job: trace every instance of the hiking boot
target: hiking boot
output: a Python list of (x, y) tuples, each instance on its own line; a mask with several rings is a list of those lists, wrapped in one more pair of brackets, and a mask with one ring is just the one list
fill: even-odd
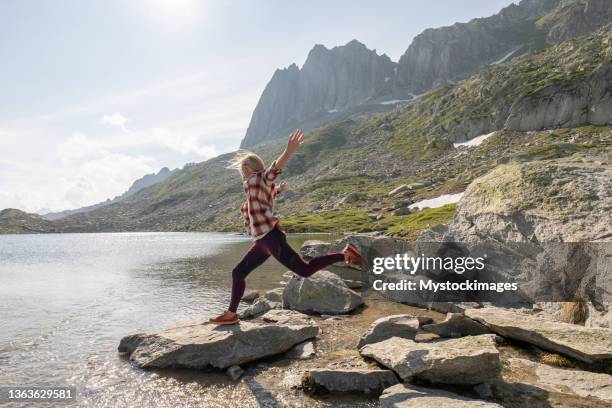
[(219, 325), (231, 325), (236, 324), (239, 322), (239, 318), (237, 313), (226, 310), (220, 315), (216, 317), (209, 319), (210, 323), (216, 324)]

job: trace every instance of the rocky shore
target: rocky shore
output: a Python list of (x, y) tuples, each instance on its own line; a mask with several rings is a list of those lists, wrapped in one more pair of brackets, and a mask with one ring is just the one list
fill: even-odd
[[(602, 407), (612, 403), (612, 328), (592, 328), (547, 320), (524, 311), (515, 311), (485, 306), (467, 309), (464, 313), (442, 313), (389, 301), (371, 293), (360, 294), (348, 288), (341, 278), (330, 272), (325, 272), (307, 285), (290, 283), (299, 279), (293, 276), (285, 286), (262, 295), (242, 312), (249, 316), (237, 326), (215, 326), (203, 321), (180, 324), (158, 332), (132, 334), (122, 339), (118, 349), (138, 366), (146, 369), (175, 368), (197, 369), (206, 372), (224, 370), (233, 381), (246, 383), (260, 406), (388, 406), (414, 407), (429, 405), (479, 407), (512, 406)], [(303, 304), (324, 299), (319, 310), (306, 315), (294, 309), (310, 309)], [(301, 287), (300, 298), (295, 298), (296, 287)]]

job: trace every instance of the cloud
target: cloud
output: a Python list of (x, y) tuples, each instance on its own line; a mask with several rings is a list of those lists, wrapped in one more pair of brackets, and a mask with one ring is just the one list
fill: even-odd
[(103, 124), (107, 124), (113, 126), (119, 127), (123, 130), (127, 132), (126, 126), (125, 126), (129, 121), (130, 120), (120, 113), (116, 112), (110, 115), (105, 115), (102, 117), (100, 122)]

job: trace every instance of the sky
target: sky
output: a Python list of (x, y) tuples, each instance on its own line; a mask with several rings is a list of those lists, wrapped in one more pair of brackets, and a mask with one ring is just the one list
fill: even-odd
[(507, 0), (387, 0), (383, 1), (335, 0), (286, 1), (272, 0), (1, 0), (0, 8), (0, 208), (17, 208), (30, 212), (44, 213), (90, 205), (123, 193), (136, 179), (165, 167), (175, 168), (191, 162), (199, 162), (238, 148), (260, 95), (275, 70), (296, 63), (301, 66), (313, 44), (322, 44), (330, 48), (356, 39), (397, 61), (417, 34), (429, 27), (438, 27), (491, 15), (513, 1)]

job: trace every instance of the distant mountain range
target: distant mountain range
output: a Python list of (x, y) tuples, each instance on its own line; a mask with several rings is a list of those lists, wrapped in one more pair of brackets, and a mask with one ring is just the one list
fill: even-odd
[(254, 111), (241, 147), (247, 148), (285, 136), (292, 129), (298, 127), (310, 130), (327, 123), (339, 120), (357, 112), (391, 109), (396, 103), (410, 99), (433, 88), (463, 79), (487, 67), (595, 30), (612, 19), (612, 7), (609, 0), (523, 0), (518, 5), (512, 4), (493, 16), (474, 19), (467, 23), (457, 23), (452, 26), (426, 30), (415, 38), (397, 63), (354, 40), (345, 45), (328, 49), (322, 45), (315, 45), (301, 68), (294, 64), (276, 71), (265, 88)]
[(87, 212), (115, 203), (119, 202), (143, 189), (166, 179), (179, 170), (179, 169), (170, 170), (166, 166), (157, 173), (148, 174), (134, 181), (127, 191), (121, 195), (111, 199), (110, 198), (102, 202), (92, 205), (70, 210), (66, 210), (59, 212), (51, 212), (42, 214), (42, 217), (48, 220), (57, 220), (72, 215)]

